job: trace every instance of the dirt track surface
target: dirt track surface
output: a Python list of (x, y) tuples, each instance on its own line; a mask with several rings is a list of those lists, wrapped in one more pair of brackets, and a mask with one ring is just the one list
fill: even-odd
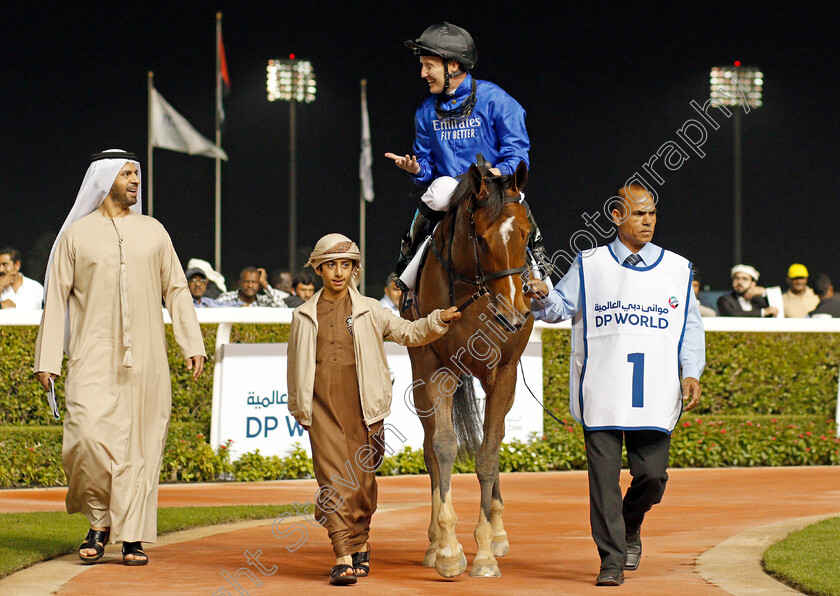
[[(380, 510), (374, 517), (371, 535), (372, 574), (348, 589), (358, 594), (495, 593), (601, 594), (608, 588), (594, 587), (599, 560), (589, 532), (586, 472), (506, 474), (501, 479), (506, 508), (504, 518), (511, 545), (509, 555), (499, 559), (502, 578), (470, 578), (468, 573), (449, 581), (419, 564), (425, 550), (428, 521), (428, 478), (422, 477), (380, 478)], [(614, 590), (626, 594), (724, 594), (723, 590), (705, 581), (695, 570), (695, 559), (711, 547), (744, 530), (792, 518), (840, 512), (840, 469), (828, 467), (703, 470), (672, 470), (663, 502), (652, 510), (642, 527), (643, 557), (639, 570), (628, 573), (625, 585)], [(113, 593), (123, 588), (144, 594), (225, 594), (229, 594), (328, 593), (336, 588), (329, 586), (326, 574), (334, 561), (325, 529), (310, 526), (305, 543), (295, 553), (285, 550), (300, 534), (281, 539), (273, 535), (270, 522), (263, 526), (213, 535), (181, 543), (149, 549), (150, 565), (128, 569), (120, 564), (119, 547), (111, 546), (103, 564), (92, 566), (62, 586), (58, 594)], [(161, 486), (160, 506), (246, 504), (307, 502), (313, 500), (317, 486), (312, 480), (243, 484)], [(478, 515), (478, 484), (474, 475), (453, 476), (454, 503), (459, 516), (457, 531), (470, 565), (477, 547), (471, 535)], [(52, 489), (36, 491), (0, 491), (0, 511), (62, 509), (64, 490)], [(253, 572), (262, 585), (258, 587), (244, 572), (238, 575), (241, 593), (223, 578), (223, 570), (231, 577), (242, 567)], [(258, 550), (265, 573), (247, 564), (245, 550), (253, 554)], [(622, 474), (622, 486), (629, 484), (629, 474)]]

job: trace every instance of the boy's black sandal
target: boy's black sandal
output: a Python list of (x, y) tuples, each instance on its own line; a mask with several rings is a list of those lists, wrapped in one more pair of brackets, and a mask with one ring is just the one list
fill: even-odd
[(356, 572), (356, 577), (367, 577), (369, 574), (370, 550), (367, 551), (354, 553), (350, 556), (352, 556), (353, 567)]
[(353, 570), (353, 566), (346, 564), (340, 564), (333, 567), (330, 572), (330, 584), (339, 586), (356, 584), (357, 580), (356, 575), (341, 575), (347, 570)]

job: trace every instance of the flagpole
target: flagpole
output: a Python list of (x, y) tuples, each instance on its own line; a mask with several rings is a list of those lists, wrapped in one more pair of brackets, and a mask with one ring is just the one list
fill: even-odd
[[(215, 267), (216, 271), (221, 272), (221, 159), (217, 156), (215, 162)], [(215, 142), (217, 147), (221, 147), (221, 126), (219, 108), (222, 98), (220, 42), (221, 38), (221, 25), (222, 13), (218, 12), (216, 16), (216, 128)]]
[(148, 71), (148, 120), (147, 124), (148, 128), (147, 167), (146, 185), (147, 205), (147, 214), (153, 218), (153, 155), (152, 132), (152, 91), (154, 86), (153, 77), (153, 71)]
[[(364, 190), (362, 182), (360, 178), (360, 190), (359, 194), (360, 202), (360, 244), (361, 262), (365, 265), (367, 264), (366, 257), (366, 200), (364, 196)], [(365, 296), (366, 286), (366, 267), (362, 267), (361, 274), (360, 293)], [(361, 79), (360, 83), (362, 99), (362, 107), (364, 110), (366, 99), (366, 79)]]

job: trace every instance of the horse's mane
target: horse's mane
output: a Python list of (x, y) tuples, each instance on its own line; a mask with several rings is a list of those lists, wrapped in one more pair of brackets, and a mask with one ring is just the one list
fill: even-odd
[[(505, 196), (505, 189), (509, 183), (512, 175), (503, 175), (499, 176), (488, 176), (484, 178), (488, 193), (487, 198), (476, 206), (487, 209), (487, 213), (491, 221), (495, 221), (501, 214), (503, 209)], [(462, 203), (469, 200), (473, 195), (470, 187), (468, 178), (469, 174), (466, 174), (459, 182), (452, 194), (452, 198), (448, 212), (450, 215), (454, 215)]]

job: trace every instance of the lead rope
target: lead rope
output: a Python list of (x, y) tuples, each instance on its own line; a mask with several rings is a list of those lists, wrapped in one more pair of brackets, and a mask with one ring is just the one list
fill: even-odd
[(133, 354), (131, 344), (131, 336), (128, 301), (126, 251), (123, 237), (120, 233), (113, 218), (111, 220), (119, 239), (120, 258), (119, 286), (122, 326), (123, 344), (125, 351), (123, 366), (130, 369), (133, 365)]

